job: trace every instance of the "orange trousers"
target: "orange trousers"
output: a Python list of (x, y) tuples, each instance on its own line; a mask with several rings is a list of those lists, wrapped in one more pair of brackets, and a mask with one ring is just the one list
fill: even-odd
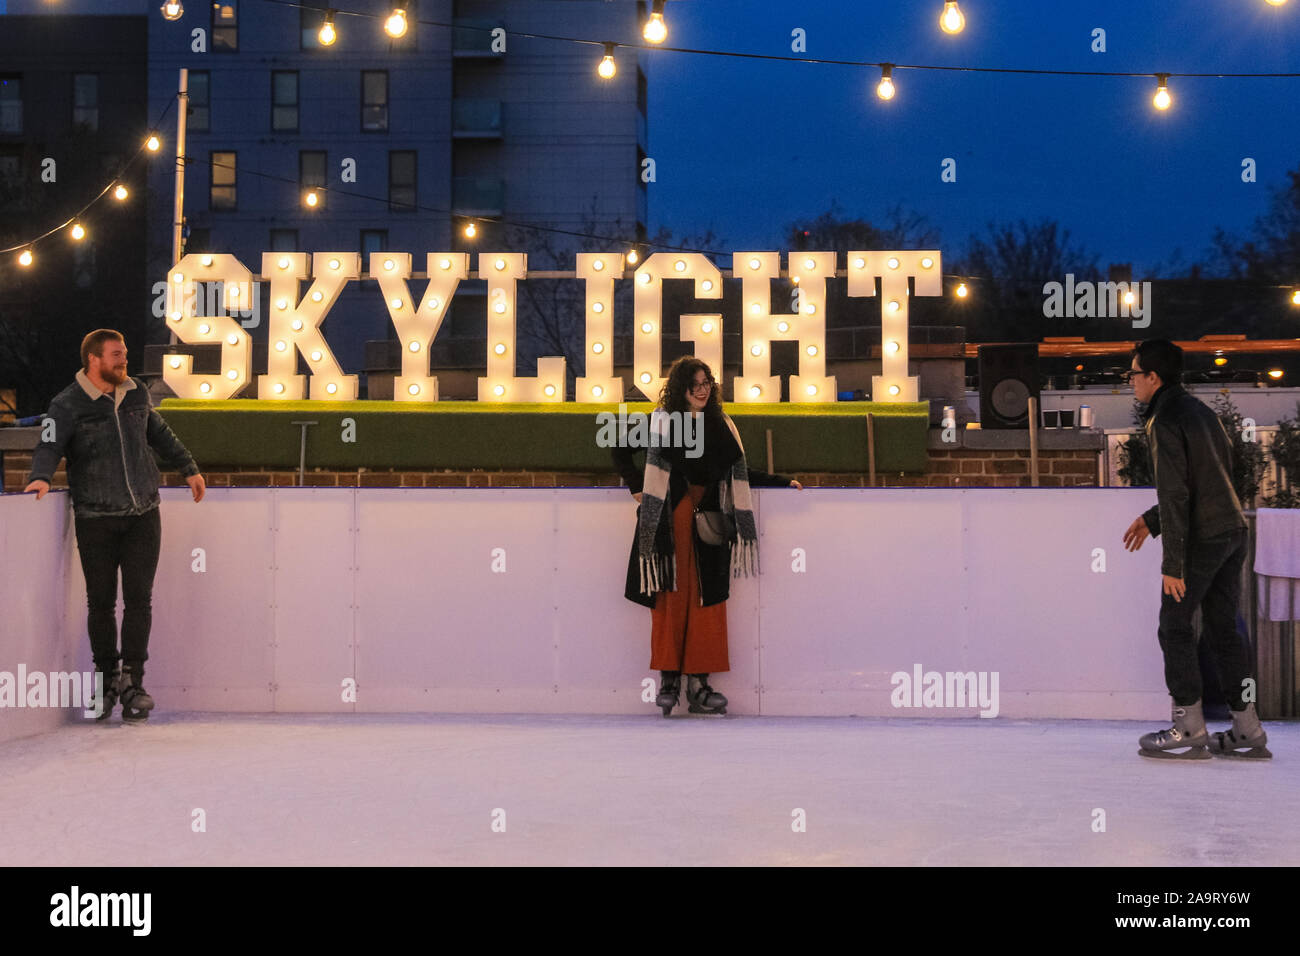
[(726, 608), (725, 602), (707, 607), (700, 607), (700, 589), (694, 549), (693, 510), (706, 491), (705, 486), (691, 485), (672, 515), (678, 590), (659, 592), (652, 612), (651, 669), (695, 673), (714, 673), (729, 671)]

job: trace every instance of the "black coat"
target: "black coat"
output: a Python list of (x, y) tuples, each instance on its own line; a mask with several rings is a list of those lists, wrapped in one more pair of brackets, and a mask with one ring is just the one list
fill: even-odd
[[(722, 418), (710, 416), (706, 418), (702, 456), (694, 459), (687, 458), (682, 448), (664, 448), (664, 454), (671, 464), (668, 502), (669, 522), (677, 506), (688, 493), (689, 484), (704, 484), (707, 490), (699, 506), (702, 511), (719, 509), (718, 482), (726, 477), (741, 451)], [(716, 546), (706, 545), (692, 532), (703, 607), (725, 602), (729, 598), (731, 554), (731, 543)], [(633, 495), (642, 492), (644, 474), (644, 451), (625, 447), (613, 447), (611, 453), (615, 467)], [(654, 608), (657, 595), (641, 593), (638, 541), (635, 524), (625, 584), (625, 598), (646, 607)], [(789, 487), (791, 478), (747, 468), (750, 487)], [(633, 456), (639, 456), (639, 465)]]

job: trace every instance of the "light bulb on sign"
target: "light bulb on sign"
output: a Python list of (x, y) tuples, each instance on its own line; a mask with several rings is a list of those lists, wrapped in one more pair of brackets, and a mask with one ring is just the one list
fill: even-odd
[(965, 18), (955, 0), (951, 0), (945, 3), (940, 18), (940, 26), (943, 31), (950, 34), (960, 33), (965, 27)]
[(616, 74), (616, 66), (613, 54), (614, 52), (614, 44), (610, 43), (604, 43), (604, 55), (598, 67), (597, 71), (599, 76), (604, 79), (612, 79)]

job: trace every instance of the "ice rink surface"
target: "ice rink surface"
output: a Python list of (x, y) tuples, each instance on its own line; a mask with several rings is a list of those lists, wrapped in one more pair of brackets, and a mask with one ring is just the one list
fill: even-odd
[[(1300, 724), (1265, 723), (1274, 760), (1155, 761), (1137, 756), (1137, 738), (1160, 722), (736, 717), (663, 717), (651, 716), (299, 715), (161, 714), (146, 726), (78, 725), (0, 745), (0, 863), (11, 865), (281, 865), (913, 865), (1179, 866), (1300, 864)], [(806, 814), (806, 833), (792, 830), (797, 809)], [(193, 831), (201, 809), (206, 832)]]

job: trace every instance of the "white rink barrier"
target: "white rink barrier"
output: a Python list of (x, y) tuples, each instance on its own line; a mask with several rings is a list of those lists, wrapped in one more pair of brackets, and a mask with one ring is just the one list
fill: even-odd
[[(211, 489), (197, 506), (184, 488), (163, 490), (163, 530), (146, 685), (162, 711), (557, 713), (657, 714), (649, 662), (650, 612), (622, 598), (636, 506), (625, 489)], [(1155, 498), (1150, 489), (769, 489), (756, 492), (762, 576), (735, 580), (728, 608), (731, 670), (711, 679), (736, 714), (1140, 719), (1166, 716), (1168, 703), (1157, 637), (1160, 541), (1152, 538), (1137, 555), (1123, 550), (1121, 533)], [(90, 669), (84, 590), (65, 493), (36, 502), (31, 494), (0, 498), (6, 548), (0, 671), (65, 664)], [(0, 739), (34, 731), (41, 719), (2, 710)]]

